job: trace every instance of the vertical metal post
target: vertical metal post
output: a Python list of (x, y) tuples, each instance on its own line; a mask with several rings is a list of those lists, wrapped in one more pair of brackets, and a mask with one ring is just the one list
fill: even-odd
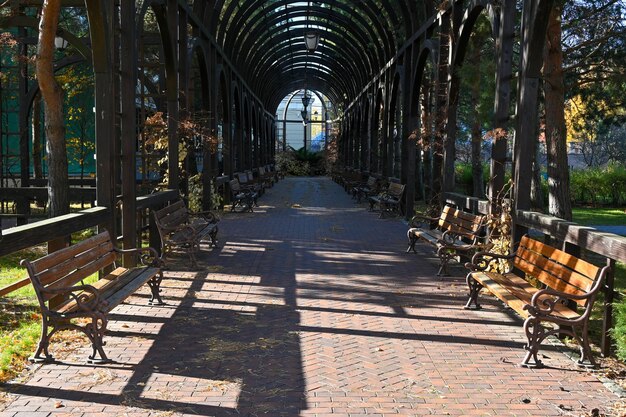
[[(165, 64), (168, 69), (166, 72), (167, 82), (167, 107), (168, 117), (167, 121), (168, 129), (168, 171), (169, 175), (168, 182), (168, 187), (174, 189), (179, 189), (179, 172), (178, 163), (179, 147), (178, 136), (179, 104), (178, 100), (179, 94), (179, 76), (176, 62), (170, 62)], [(167, 21), (170, 39), (166, 40), (170, 43), (166, 47), (172, 48), (171, 54), (166, 54), (166, 58), (177, 60), (179, 47), (178, 42), (179, 37), (178, 28), (179, 24), (178, 15), (178, 2), (175, 0), (167, 0)]]
[[(136, 149), (135, 145), (136, 137), (135, 97), (137, 77), (136, 68), (137, 61), (135, 23), (135, 0), (121, 0), (120, 7), (120, 86), (122, 94), (120, 93), (122, 157), (122, 222), (123, 244), (124, 248), (132, 248), (137, 247), (137, 234), (136, 191), (135, 181), (136, 169)], [(124, 265), (134, 266), (136, 262), (135, 257), (127, 254), (124, 258)]]
[(604, 291), (605, 293), (603, 322), (602, 328), (601, 353), (603, 357), (607, 357), (610, 355), (612, 342), (611, 331), (613, 324), (612, 312), (614, 299), (614, 282), (616, 262), (614, 259), (607, 259), (607, 264), (610, 268), (605, 279)]

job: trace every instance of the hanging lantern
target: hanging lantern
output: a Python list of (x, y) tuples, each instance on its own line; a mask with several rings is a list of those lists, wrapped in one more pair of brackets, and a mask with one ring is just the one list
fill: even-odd
[(312, 97), (311, 93), (305, 90), (305, 91), (302, 97), (302, 102), (305, 110), (306, 110), (311, 102), (312, 98)]
[(68, 45), (68, 41), (62, 37), (60, 36), (56, 36), (54, 42), (56, 49), (61, 50), (62, 50), (66, 49)]
[(315, 52), (318, 47), (319, 43), (320, 37), (319, 33), (315, 32), (307, 32), (304, 36), (305, 45), (308, 52)]

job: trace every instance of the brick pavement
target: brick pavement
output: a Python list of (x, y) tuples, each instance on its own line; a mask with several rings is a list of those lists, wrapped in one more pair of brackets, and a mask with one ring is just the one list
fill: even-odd
[(12, 402), (0, 413), (0, 417), (75, 416), (383, 416), (422, 416), (426, 415), (511, 416), (592, 415), (594, 408), (604, 413), (616, 398), (589, 372), (582, 371), (557, 350), (545, 350), (546, 369), (532, 370), (516, 367), (523, 355), (524, 338), (519, 319), (505, 313), (501, 305), (485, 297), (483, 311), (464, 311), (466, 292), (459, 268), (456, 278), (435, 278), (436, 266), (428, 247), (421, 247), (418, 255), (404, 253), (406, 224), (397, 219), (381, 219), (356, 204), (339, 187), (326, 178), (302, 179), (287, 178), (268, 191), (253, 214), (227, 214), (220, 225), (221, 246), (202, 252), (199, 271), (185, 269), (186, 257), (182, 254), (166, 273), (162, 289), (167, 306), (147, 307), (148, 291), (143, 290), (112, 312), (106, 350), (115, 363), (103, 366), (86, 366), (87, 347), (74, 351), (62, 362), (35, 367), (29, 380), (6, 385)]

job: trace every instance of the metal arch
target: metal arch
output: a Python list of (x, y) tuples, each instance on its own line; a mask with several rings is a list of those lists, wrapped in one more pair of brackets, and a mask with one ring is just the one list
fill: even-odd
[(208, 28), (211, 35), (212, 35), (215, 40), (217, 36), (217, 31), (219, 19), (220, 14), (224, 4), (224, 0), (209, 0), (214, 6), (208, 8)]
[[(359, 78), (362, 83), (365, 80), (367, 68), (357, 66), (357, 63), (362, 62), (357, 55), (357, 51), (351, 48), (346, 48), (341, 55), (336, 50), (329, 48), (324, 45), (318, 49), (319, 53), (313, 54), (308, 56), (309, 62), (322, 59), (327, 60), (332, 58), (333, 68), (339, 68), (352, 67), (354, 76)], [(256, 64), (254, 68), (248, 71), (247, 75), (254, 79), (258, 79), (260, 73), (265, 73), (282, 62), (296, 59), (293, 56), (289, 57), (285, 57), (286, 50), (291, 48), (294, 43), (294, 39), (286, 39), (288, 42), (281, 43), (273, 50), (268, 54), (259, 59), (253, 59), (249, 62), (255, 62)], [(300, 59), (301, 62), (305, 62), (307, 55), (303, 49), (296, 54), (301, 57), (304, 55), (305, 59)]]
[[(284, 91), (276, 91), (276, 93), (271, 96), (268, 100), (268, 108), (277, 109), (280, 102), (284, 97)], [(338, 93), (333, 91), (328, 91), (325, 95), (331, 100), (338, 100), (339, 98)], [(287, 84), (285, 89), (291, 89), (300, 84), (297, 81), (293, 82), (293, 81)]]
[[(459, 29), (458, 40), (455, 44), (452, 63), (454, 67), (461, 66), (467, 51), (467, 47), (471, 34), (473, 31), (475, 23), (481, 14), (486, 8), (489, 3), (489, 0), (474, 0), (470, 6), (466, 10)], [(492, 33), (493, 31), (493, 21), (492, 24)]]
[[(85, 60), (90, 61), (92, 60), (92, 51), (88, 45), (80, 38), (69, 31), (59, 27), (57, 30), (57, 34), (62, 37), (71, 45), (76, 49)], [(32, 17), (19, 15), (17, 16), (11, 16), (0, 18), (0, 28), (6, 28), (22, 26), (23, 27), (30, 27), (38, 30), (39, 21)]]
[[(380, 14), (371, 9), (371, 5), (365, 4), (359, 4), (359, 14), (363, 14), (367, 16), (375, 28), (376, 28), (380, 34), (389, 35), (389, 33), (381, 24), (381, 19)], [(390, 58), (392, 49), (396, 46), (385, 35), (386, 42), (383, 42), (382, 48), (384, 51), (383, 55), (386, 58)], [(249, 5), (248, 9), (244, 9), (238, 10), (236, 14), (242, 13), (243, 18), (258, 17), (258, 11), (250, 11), (252, 6), (253, 5)], [(278, 15), (280, 16), (285, 15), (288, 17), (299, 11), (307, 10), (301, 7), (295, 7), (290, 10), (279, 10)], [(324, 26), (324, 23), (333, 22), (333, 15), (328, 16), (324, 15), (321, 20), (314, 22), (320, 26)], [(227, 6), (229, 11), (233, 11), (236, 6), (232, 3)], [(234, 46), (224, 42), (225, 49), (238, 50), (237, 48), (230, 48), (227, 46)], [(228, 23), (223, 22), (221, 30), (226, 30)], [(333, 2), (334, 6), (342, 6), (344, 3)], [(292, 1), (285, 0), (284, 5), (289, 5)], [(230, 20), (233, 22), (237, 22), (239, 18), (234, 18)], [(290, 26), (282, 25), (279, 30), (284, 28), (288, 28)], [(317, 8), (316, 10), (323, 12), (328, 10)], [(267, 45), (261, 45), (259, 48), (263, 49)], [(376, 50), (379, 51), (381, 50), (380, 44)], [(248, 31), (240, 30), (240, 33), (245, 33)], [(253, 3), (255, 4), (259, 4), (258, 0)], [(242, 12), (241, 10), (247, 10), (247, 13)], [(264, 27), (260, 23), (258, 27)], [(250, 48), (243, 48), (246, 50), (250, 50)], [(272, 16), (277, 14), (275, 12)]]
[(219, 44), (224, 45), (223, 40), (225, 33), (227, 22), (220, 21), (219, 16), (223, 15), (226, 16), (231, 16), (231, 19), (235, 17), (235, 13), (234, 11), (235, 7), (239, 8), (239, 1), (228, 0), (228, 4), (226, 5), (224, 0), (218, 0), (216, 6), (215, 13), (218, 17), (214, 24), (216, 24), (214, 34), (216, 40)]
[[(287, 110), (288, 108), (295, 97), (300, 91), (303, 91), (301, 89), (287, 95), (286, 97), (290, 95), (292, 97), (289, 97), (285, 106), (285, 109), (283, 110), (282, 119), (286, 119), (287, 115), (286, 116)], [(278, 108), (277, 106), (276, 111)]]
[[(329, 13), (327, 9), (313, 6), (309, 9), (302, 7), (296, 7), (273, 14), (263, 20), (264, 25), (257, 22), (250, 23), (253, 27), (242, 36), (242, 41), (236, 40), (230, 47), (238, 51), (246, 51), (262, 49), (265, 48), (255, 48), (256, 39), (260, 38), (267, 33), (271, 35), (275, 32), (283, 31), (284, 25), (274, 24), (282, 22), (287, 18), (303, 18), (302, 23), (310, 22), (322, 23), (322, 20), (307, 20), (310, 16), (328, 20), (318, 26), (325, 26), (335, 31), (343, 31), (357, 19), (358, 27), (358, 32), (352, 28), (355, 36), (359, 36), (363, 51), (370, 40), (379, 36), (360, 14), (355, 14), (352, 19), (345, 15), (334, 15), (332, 20), (328, 18)], [(384, 61), (384, 57), (380, 56), (378, 48), (375, 50), (379, 67)], [(350, 12), (350, 8), (338, 7), (347, 14)], [(297, 38), (301, 41), (302, 37)]]
[[(346, 48), (343, 53), (339, 53), (335, 50), (329, 48), (324, 45), (318, 49), (319, 53), (308, 56), (310, 62), (317, 60), (331, 60), (332, 65), (327, 65), (340, 71), (342, 69), (351, 68), (352, 76), (356, 78), (362, 84), (368, 77), (368, 68), (364, 65), (361, 67), (356, 64), (364, 62), (357, 57), (358, 52), (350, 47)], [(268, 72), (269, 70), (273, 70), (283, 62), (290, 60), (295, 60), (294, 57), (284, 57), (284, 53), (293, 45), (294, 39), (288, 39), (287, 42), (279, 44), (278, 47), (260, 59), (252, 59), (250, 62), (258, 63), (256, 67), (248, 71), (250, 79), (259, 79), (259, 74)], [(307, 57), (305, 51), (300, 51), (298, 55), (305, 58), (298, 61), (305, 62)]]
[[(276, 77), (267, 84), (261, 94), (265, 97), (274, 97), (275, 90), (278, 89), (279, 95), (282, 94), (281, 98), (291, 91), (302, 88), (302, 79), (303, 75), (299, 74), (293, 75), (284, 75)], [(341, 102), (346, 101), (343, 97), (344, 92), (349, 91), (349, 87), (344, 79), (338, 78), (336, 74), (330, 74), (324, 78), (322, 78), (314, 74), (308, 79), (309, 88), (313, 89), (312, 86), (315, 85), (317, 90), (326, 93), (327, 91), (331, 91), (338, 97), (342, 97)], [(289, 83), (291, 84), (296, 83), (291, 90), (286, 89), (285, 85)]]
[[(316, 77), (322, 80), (328, 85), (335, 85), (343, 87), (344, 92), (352, 94), (356, 92), (356, 85), (350, 83), (350, 81), (333, 72), (329, 71), (323, 71), (323, 72), (318, 69), (318, 73), (307, 75), (307, 80), (312, 77)], [(293, 74), (291, 78), (299, 79), (302, 85), (302, 79), (306, 70), (304, 65), (293, 65), (285, 68), (286, 71), (291, 71), (299, 76), (295, 77)]]
[[(257, 64), (261, 61), (254, 59), (247, 60), (249, 62), (256, 62), (258, 70), (265, 70), (270, 68), (274, 61), (298, 60), (293, 52), (291, 52), (295, 45), (299, 45), (304, 33), (304, 29), (302, 29), (302, 36), (295, 39), (288, 33), (282, 33), (274, 38), (275, 45), (268, 49), (259, 48), (255, 50), (268, 56), (261, 66)], [(351, 39), (343, 49), (352, 55), (352, 59), (361, 62), (368, 62), (369, 60), (366, 54), (354, 44), (363, 43), (357, 39)], [(314, 55), (331, 55), (330, 50), (333, 56), (339, 56), (334, 47), (329, 44), (324, 44), (319, 53)], [(329, 37), (333, 42), (341, 43), (343, 40), (337, 35), (334, 34)], [(305, 62), (308, 57), (307, 55), (297, 54), (301, 57), (300, 61)], [(244, 46), (242, 50), (250, 50), (255, 49), (254, 47)], [(336, 62), (335, 67), (341, 68), (340, 61)], [(297, 47), (298, 52), (305, 50), (301, 47)], [(290, 53), (285, 54), (287, 48)], [(249, 77), (254, 80), (257, 77)], [(244, 63), (240, 65), (247, 67)], [(255, 56), (259, 52), (254, 52)], [(313, 71), (315, 66), (312, 66)], [(269, 68), (262, 68), (266, 66)], [(325, 53), (324, 51), (330, 51)]]
[(171, 100), (177, 99), (177, 62), (175, 49), (172, 43), (172, 38), (167, 20), (167, 12), (165, 7), (156, 2), (152, 2), (151, 6), (154, 12), (159, 30), (164, 58), (166, 83), (167, 87), (166, 96)]
[[(282, 49), (276, 49), (267, 54), (264, 55), (260, 58), (253, 57), (250, 61), (258, 63), (258, 66), (247, 73), (251, 79), (259, 79), (259, 73), (262, 71), (267, 72), (268, 69), (272, 69), (268, 61), (272, 62), (272, 63), (281, 61), (281, 57), (283, 56), (286, 49), (291, 47), (282, 42), (278, 47)], [(358, 77), (358, 81), (362, 83), (367, 79), (367, 68), (358, 66), (357, 63), (362, 62), (353, 54), (355, 53), (351, 48), (347, 48), (343, 51), (346, 58), (347, 65), (353, 68), (353, 73), (355, 77)], [(310, 59), (320, 59), (317, 57), (321, 56), (325, 58), (331, 59), (336, 57), (337, 52), (321, 45), (317, 50), (321, 53), (312, 55)], [(341, 66), (338, 60), (334, 60), (331, 62), (338, 64), (333, 66), (334, 67)], [(288, 42), (293, 42), (293, 39), (289, 39)]]
[(397, 101), (400, 94), (404, 94), (404, 91), (402, 91), (401, 82), (401, 75), (397, 72), (396, 72), (391, 83), (391, 91), (389, 97), (389, 103), (388, 105), (390, 110), (389, 115), (390, 118), (396, 111), (397, 109)]
[[(217, 85), (216, 92), (216, 108), (215, 110), (217, 118), (217, 112), (221, 110), (221, 114), (223, 123), (230, 123), (231, 121), (230, 113), (231, 105), (231, 92), (228, 87), (228, 81), (224, 70), (222, 68), (216, 75), (216, 81)], [(219, 109), (220, 105), (219, 106), (220, 97), (222, 102), (222, 107), (223, 108)]]
[[(326, 70), (327, 69), (338, 74), (338, 76), (342, 79), (350, 78), (355, 89), (361, 79), (358, 75), (350, 71), (339, 71), (335, 69), (334, 63), (329, 57), (321, 57), (311, 62), (318, 64), (317, 65), (317, 71), (309, 73), (311, 75), (316, 74), (320, 76), (328, 74)], [(304, 63), (300, 62), (284, 62), (271, 68), (265, 69), (263, 73), (257, 74), (258, 83), (261, 89), (266, 83), (266, 75), (271, 72), (277, 72), (282, 73), (290, 69), (304, 68)], [(304, 71), (301, 72), (304, 78)]]
[[(287, 110), (291, 104), (291, 103), (297, 94), (299, 94), (304, 89), (300, 89), (286, 95), (281, 101), (281, 102), (285, 100), (288, 96), (290, 96), (285, 105), (282, 116), (282, 119), (286, 119), (286, 116)], [(323, 109), (324, 113), (326, 113), (328, 109), (324, 100), (324, 97), (316, 90), (307, 90), (313, 93), (317, 97), (321, 104)]]
[(234, 112), (235, 117), (231, 122), (238, 128), (240, 128), (242, 123), (241, 120), (241, 114), (240, 114), (242, 106), (242, 102), (241, 91), (240, 87), (237, 82), (231, 81), (231, 85), (230, 96), (231, 96), (229, 112)]
[[(369, 8), (367, 4), (361, 4), (364, 8), (356, 7), (352, 7), (336, 0), (332, 0), (328, 2), (330, 6), (340, 8), (345, 11), (348, 15), (352, 15), (356, 12), (359, 14), (363, 13), (374, 23), (378, 33), (375, 39), (381, 39), (384, 47), (385, 54), (388, 58), (396, 48), (389, 40), (389, 31), (384, 28), (391, 27), (390, 22), (386, 21), (387, 25), (381, 24), (380, 15), (376, 10)], [(293, 7), (289, 10), (289, 5), (295, 3), (301, 3), (295, 0), (285, 0), (282, 5), (286, 8), (278, 13), (282, 14), (286, 14), (288, 19), (293, 12), (312, 10), (317, 10), (328, 16), (327, 20), (334, 16), (328, 13), (328, 9), (313, 5), (310, 7), (304, 5)], [(236, 26), (239, 32), (247, 33), (242, 29), (244, 25), (239, 21), (243, 19), (253, 21), (256, 19), (251, 19), (263, 0), (255, 0), (248, 3), (248, 7), (242, 11), (240, 9), (241, 18), (234, 17), (232, 21), (238, 21)], [(231, 27), (227, 22), (223, 24), (222, 31), (227, 32)], [(230, 45), (226, 41), (226, 36), (221, 36), (218, 40), (224, 40), (224, 48)], [(320, 21), (319, 26), (324, 26)], [(257, 22), (252, 22), (253, 25)]]
[(429, 56), (435, 66), (437, 65), (438, 59), (438, 41), (433, 39), (428, 39), (423, 42), (423, 46), (419, 52), (414, 68), (413, 77), (411, 81), (411, 91), (408, 93), (411, 94), (411, 107), (409, 111), (410, 116), (416, 116), (419, 120), (418, 109), (419, 104), (418, 101), (420, 90), (419, 86), (424, 75), (424, 72)]
[[(309, 78), (309, 88), (318, 90), (329, 96), (334, 96), (335, 98), (334, 102), (337, 103), (345, 101), (343, 95), (347, 89), (342, 83), (343, 81), (332, 76), (333, 83), (329, 83), (328, 80), (313, 76)], [(267, 95), (268, 99), (278, 96), (284, 97), (288, 92), (298, 88), (302, 85), (301, 77), (293, 77), (286, 79), (283, 77), (277, 77), (272, 82), (267, 85), (266, 90), (270, 92)]]
[[(369, 63), (372, 72), (383, 65), (382, 56), (375, 61), (372, 61), (373, 57), (369, 57), (365, 50), (365, 45), (367, 45), (367, 34), (360, 31), (350, 31), (345, 29), (345, 27), (340, 25), (336, 26), (330, 26), (334, 30), (327, 33), (326, 38), (330, 40), (338, 46), (323, 43), (323, 46), (332, 50), (339, 49), (337, 50), (350, 49), (360, 56), (359, 61)], [(274, 32), (278, 32), (276, 36), (272, 38), (274, 45), (270, 48), (255, 48), (253, 44), (247, 43), (242, 46), (240, 50), (247, 51), (247, 55), (243, 61), (252, 62), (258, 62), (254, 58), (260, 54), (266, 55), (273, 52), (275, 48), (283, 44), (284, 40), (290, 40), (291, 44), (301, 44), (304, 33), (304, 28), (298, 30), (298, 34), (302, 33), (302, 36), (295, 37), (286, 32), (280, 32), (280, 28), (275, 27), (270, 33), (271, 36)], [(304, 49), (301, 45), (298, 49), (302, 50)], [(361, 47), (355, 46), (360, 43)], [(346, 21), (346, 24), (350, 23)]]
[[(285, 83), (283, 83), (276, 87), (268, 97), (267, 104), (269, 108), (276, 110), (281, 100), (291, 91), (297, 90), (301, 85), (301, 81), (296, 78)], [(328, 88), (324, 95), (327, 96), (336, 108), (338, 103), (342, 100), (341, 94), (342, 93), (333, 88)], [(313, 78), (310, 83), (310, 90), (324, 91), (324, 89), (319, 87), (325, 87), (324, 82)]]
[(206, 42), (200, 38), (191, 38), (189, 44), (187, 51), (189, 67), (189, 71), (187, 71), (187, 78), (184, 85), (189, 85), (191, 78), (193, 66), (192, 64), (194, 55), (197, 59), (199, 64), (199, 70), (202, 89), (201, 88), (202, 107), (208, 109), (210, 106), (210, 81), (208, 61), (209, 62)]

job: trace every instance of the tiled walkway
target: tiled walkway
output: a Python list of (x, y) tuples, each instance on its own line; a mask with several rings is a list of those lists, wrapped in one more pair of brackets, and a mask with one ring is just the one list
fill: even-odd
[(380, 219), (352, 201), (339, 186), (324, 178), (282, 180), (260, 200), (262, 207), (249, 214), (228, 214), (220, 225), (221, 248), (204, 252), (199, 272), (186, 269), (184, 256), (166, 274), (163, 291), (166, 307), (146, 307), (147, 290), (113, 311), (106, 349), (116, 363), (104, 366), (85, 366), (86, 348), (71, 353), (63, 363), (41, 366), (29, 381), (4, 386), (14, 394), (1, 417), (76, 416), (329, 416), (413, 416), (436, 415), (517, 416), (592, 416), (595, 408), (604, 413), (616, 399), (593, 375), (581, 370), (557, 350), (545, 351), (545, 369), (531, 370), (515, 366), (522, 359), (524, 338), (519, 320), (504, 312), (500, 304), (485, 298), (483, 311), (464, 311), (466, 289), (461, 276), (442, 279), (434, 278), (436, 267), (426, 246), (419, 255), (404, 253), (406, 225), (397, 219)]

